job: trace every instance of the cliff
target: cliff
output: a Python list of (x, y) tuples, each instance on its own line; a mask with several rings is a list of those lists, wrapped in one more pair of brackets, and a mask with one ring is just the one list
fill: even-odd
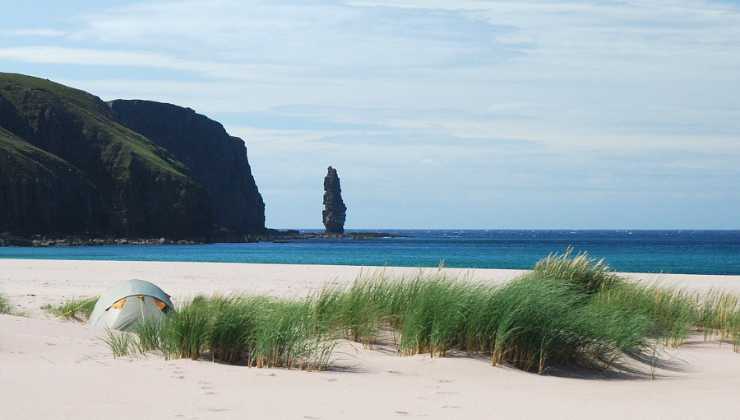
[(342, 199), (340, 181), (336, 169), (330, 166), (328, 169), (327, 174), (324, 180), (324, 195), (323, 199), (324, 209), (322, 212), (323, 222), (327, 233), (332, 234), (343, 234), (347, 208)]
[(261, 233), (265, 231), (264, 203), (251, 172), (244, 141), (227, 133), (221, 124), (195, 112), (191, 109), (165, 103), (137, 100), (116, 100), (109, 103), (117, 121), (129, 128), (143, 135), (168, 151), (177, 159), (188, 167), (193, 178), (205, 188), (211, 205), (213, 220), (218, 230), (239, 233)]
[(26, 234), (40, 231), (58, 234), (66, 234), (74, 232), (85, 232), (92, 229), (98, 212), (98, 203), (94, 186), (79, 170), (67, 162), (31, 145), (0, 127), (0, 231), (13, 231), (17, 233)]
[[(195, 175), (208, 170), (208, 158), (198, 157), (191, 160), (186, 150), (168, 151), (165, 142), (157, 142), (119, 122), (111, 107), (96, 96), (46, 80), (21, 75), (0, 73), (0, 203), (0, 231), (23, 235), (73, 235), (137, 237), (207, 238), (217, 232), (221, 216), (213, 216), (218, 210), (202, 177)], [(255, 210), (246, 216), (257, 229), (264, 224), (264, 216), (259, 205), (255, 205)], [(215, 178), (223, 175), (221, 161), (211, 163)], [(192, 169), (183, 161), (198, 161), (201, 166)], [(246, 165), (247, 176), (254, 183)]]

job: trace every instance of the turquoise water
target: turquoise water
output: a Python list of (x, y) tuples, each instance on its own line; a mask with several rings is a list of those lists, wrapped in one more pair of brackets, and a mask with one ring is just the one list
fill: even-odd
[(427, 267), (438, 266), (441, 262), (450, 267), (491, 268), (529, 268), (539, 259), (552, 252), (560, 252), (572, 245), (576, 251), (587, 251), (596, 257), (605, 259), (616, 270), (630, 272), (652, 272), (706, 274), (740, 274), (740, 231), (536, 231), (514, 230), (407, 230), (390, 232), (402, 234), (406, 237), (366, 240), (310, 240), (285, 243), (219, 244), (175, 246), (115, 246), (32, 248), (8, 247), (0, 249), (0, 258), (144, 261), (183, 261), (261, 263), (361, 265)]

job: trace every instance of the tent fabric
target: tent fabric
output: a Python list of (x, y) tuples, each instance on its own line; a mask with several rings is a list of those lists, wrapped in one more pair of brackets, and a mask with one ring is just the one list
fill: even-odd
[[(118, 283), (100, 296), (90, 317), (89, 323), (93, 326), (127, 331), (131, 329), (140, 321), (144, 319), (160, 319), (165, 316), (165, 312), (174, 309), (170, 296), (155, 285), (143, 280), (133, 279)], [(125, 304), (113, 307), (115, 303), (125, 298)], [(162, 302), (166, 306), (161, 309)]]

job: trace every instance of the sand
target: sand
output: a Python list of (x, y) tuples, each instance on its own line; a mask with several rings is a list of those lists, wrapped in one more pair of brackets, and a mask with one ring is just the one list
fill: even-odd
[[(183, 263), (2, 260), (0, 264), (0, 291), (28, 317), (0, 316), (0, 419), (375, 419), (414, 418), (441, 419), (546, 418), (550, 419), (639, 418), (661, 419), (694, 418), (730, 419), (740, 417), (740, 356), (729, 346), (696, 338), (678, 350), (663, 354), (669, 365), (656, 371), (657, 379), (612, 377), (593, 375), (541, 376), (503, 367), (491, 367), (485, 360), (457, 357), (431, 359), (427, 356), (401, 357), (389, 351), (366, 349), (354, 343), (342, 342), (334, 359), (337, 369), (325, 372), (307, 372), (230, 366), (186, 360), (166, 361), (158, 357), (114, 359), (101, 339), (102, 333), (78, 323), (53, 319), (38, 308), (45, 303), (57, 303), (66, 298), (96, 295), (116, 280), (137, 277), (154, 281), (180, 301), (197, 293), (232, 292), (267, 293), (279, 296), (302, 296), (328, 283), (350, 283), (359, 273), (377, 270), (362, 267)], [(629, 275), (636, 279), (699, 290), (715, 288), (740, 292), (740, 276)], [(503, 282), (522, 273), (514, 270), (447, 270), (450, 275), (465, 275), (478, 281)], [(387, 268), (394, 275), (414, 275), (417, 269)]]

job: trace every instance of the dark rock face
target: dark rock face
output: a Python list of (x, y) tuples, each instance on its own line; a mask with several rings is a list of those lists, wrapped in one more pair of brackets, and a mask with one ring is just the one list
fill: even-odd
[(330, 166), (327, 174), (324, 180), (324, 195), (323, 199), (324, 209), (322, 212), (323, 222), (327, 233), (332, 234), (343, 234), (347, 208), (342, 199), (340, 181), (336, 169)]
[(0, 232), (14, 232), (27, 235), (37, 232), (48, 232), (56, 234), (67, 234), (75, 232), (88, 232), (94, 228), (99, 208), (99, 204), (94, 186), (79, 170), (67, 162), (30, 145), (0, 127)]
[(138, 100), (116, 100), (109, 103), (117, 121), (130, 129), (140, 133), (169, 152), (178, 160), (188, 167), (193, 178), (205, 188), (211, 208), (212, 219), (216, 229), (240, 234), (249, 233), (263, 233), (265, 229), (264, 203), (251, 172), (244, 141), (239, 138), (228, 135), (221, 124), (195, 112), (191, 109), (164, 103)]
[[(240, 232), (256, 232), (264, 229), (264, 207), (249, 169), (244, 146), (226, 134), (219, 124), (189, 111), (191, 125), (178, 120), (180, 113), (155, 115), (151, 118), (173, 119), (161, 129), (180, 129), (169, 137), (164, 131), (156, 132), (159, 141), (155, 141), (119, 123), (110, 107), (93, 95), (45, 80), (21, 75), (0, 73), (0, 232), (22, 235), (78, 235), (128, 237), (209, 238), (221, 227)], [(211, 143), (213, 125), (221, 129), (219, 140)], [(213, 198), (221, 190), (226, 197)], [(195, 143), (199, 140), (206, 142), (200, 148)], [(222, 207), (236, 208), (233, 214)], [(221, 204), (230, 199), (228, 207)], [(176, 138), (186, 138), (180, 144)], [(240, 192), (227, 194), (232, 189)]]

